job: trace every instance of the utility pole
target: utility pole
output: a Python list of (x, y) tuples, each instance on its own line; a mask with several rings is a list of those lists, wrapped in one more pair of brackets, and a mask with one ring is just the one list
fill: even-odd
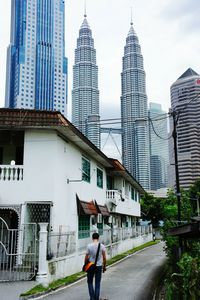
[(177, 205), (178, 209), (178, 224), (180, 224), (181, 220), (181, 199), (180, 186), (179, 177), (178, 162), (178, 158), (177, 141), (177, 124), (179, 116), (179, 114), (175, 111), (172, 112), (173, 122), (173, 131), (174, 149), (174, 154), (175, 170), (176, 188)]
[[(177, 126), (179, 115), (180, 114), (175, 111), (172, 111), (173, 123), (173, 131), (174, 149), (174, 154), (175, 170), (176, 188), (177, 205), (178, 209), (178, 213), (177, 217), (178, 221), (178, 225), (182, 224), (181, 223), (181, 197), (180, 188), (179, 175), (178, 162), (178, 158), (177, 139)], [(179, 245), (178, 250), (178, 255), (179, 259), (180, 259), (182, 251), (182, 240), (180, 236), (179, 237), (178, 241)]]

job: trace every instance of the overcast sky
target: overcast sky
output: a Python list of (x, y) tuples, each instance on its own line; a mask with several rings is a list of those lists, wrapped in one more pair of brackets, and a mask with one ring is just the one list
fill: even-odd
[[(99, 81), (101, 118), (103, 118), (120, 116), (120, 100), (121, 88), (120, 75), (122, 68), (122, 59), (126, 37), (128, 33), (130, 26), (131, 7), (133, 7), (133, 26), (138, 36), (141, 47), (144, 60), (144, 66), (146, 74), (146, 81), (148, 101), (162, 104), (164, 110), (168, 110), (170, 106), (170, 85), (189, 67), (193, 68), (197, 73), (200, 73), (200, 0), (91, 0), (87, 0), (87, 16), (90, 27), (91, 27), (97, 53), (97, 62), (99, 69)], [(65, 5), (66, 7), (66, 34), (65, 38), (66, 44), (66, 55), (69, 61), (68, 109), (68, 118), (71, 119), (71, 100), (72, 78), (72, 68), (74, 61), (74, 52), (79, 29), (83, 20), (84, 10), (84, 0), (67, 0)], [(0, 107), (4, 106), (5, 83), (6, 69), (6, 49), (9, 43), (10, 27), (10, 0), (0, 0)]]
[[(122, 67), (122, 59), (125, 40), (130, 27), (131, 5), (133, 8), (133, 19), (134, 27), (139, 39), (144, 59), (144, 66), (146, 73), (146, 78), (148, 101), (161, 103), (166, 111), (170, 105), (170, 97), (169, 90), (170, 86), (188, 67), (192, 67), (195, 71), (200, 72), (200, 61), (199, 57), (200, 49), (200, 0), (133, 0), (87, 0), (87, 9), (88, 21), (91, 27), (97, 53), (97, 62), (99, 69), (99, 83), (101, 111), (103, 115), (104, 111), (110, 107), (119, 109), (121, 88), (120, 83), (120, 75)], [(69, 84), (68, 88), (69, 94), (69, 113), (71, 104), (72, 72), (72, 67), (74, 60), (74, 52), (79, 29), (83, 20), (84, 8), (84, 0), (68, 0), (66, 3), (66, 54), (69, 60)], [(0, 107), (4, 106), (5, 81), (6, 63), (6, 49), (9, 43), (10, 27), (10, 0), (5, 1), (1, 0), (0, 7), (0, 90)]]

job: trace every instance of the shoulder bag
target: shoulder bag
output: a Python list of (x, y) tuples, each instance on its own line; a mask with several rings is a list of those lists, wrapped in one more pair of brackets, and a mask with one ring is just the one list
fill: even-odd
[(86, 261), (82, 268), (82, 271), (89, 273), (90, 272), (94, 272), (96, 268), (96, 265), (99, 254), (100, 248), (100, 243), (99, 243), (96, 255), (95, 262), (91, 262), (88, 260)]

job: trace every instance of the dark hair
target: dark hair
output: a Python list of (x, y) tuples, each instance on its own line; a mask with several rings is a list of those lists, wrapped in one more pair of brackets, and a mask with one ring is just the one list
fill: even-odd
[(93, 232), (92, 239), (97, 239), (98, 241), (99, 237), (99, 235), (96, 231), (94, 234)]

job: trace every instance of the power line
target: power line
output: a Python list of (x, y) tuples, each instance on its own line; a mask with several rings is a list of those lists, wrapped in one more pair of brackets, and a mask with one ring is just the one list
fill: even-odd
[[(125, 123), (134, 122), (140, 120), (148, 121), (148, 117), (139, 118), (130, 117), (126, 118), (116, 118), (100, 119), (97, 123), (96, 119), (95, 121), (90, 121), (88, 124), (86, 121), (82, 121), (76, 122), (76, 123), (75, 127), (78, 123), (79, 125), (83, 124), (87, 125), (85, 124), (108, 125), (112, 125)], [(163, 120), (169, 118), (169, 113), (163, 113), (165, 114), (161, 114), (150, 119), (157, 121)]]
[(164, 138), (159, 135), (156, 131), (155, 129), (151, 118), (149, 118), (149, 120), (151, 124), (154, 134), (159, 138), (163, 140), (167, 140), (171, 139), (172, 135), (172, 133), (168, 138)]
[[(185, 106), (183, 108), (179, 110), (179, 112), (181, 112), (187, 108), (188, 105), (194, 101), (196, 101), (200, 97), (200, 93), (196, 95), (195, 95), (195, 97), (193, 97), (188, 103), (185, 104)], [(178, 111), (178, 110), (177, 110)]]

